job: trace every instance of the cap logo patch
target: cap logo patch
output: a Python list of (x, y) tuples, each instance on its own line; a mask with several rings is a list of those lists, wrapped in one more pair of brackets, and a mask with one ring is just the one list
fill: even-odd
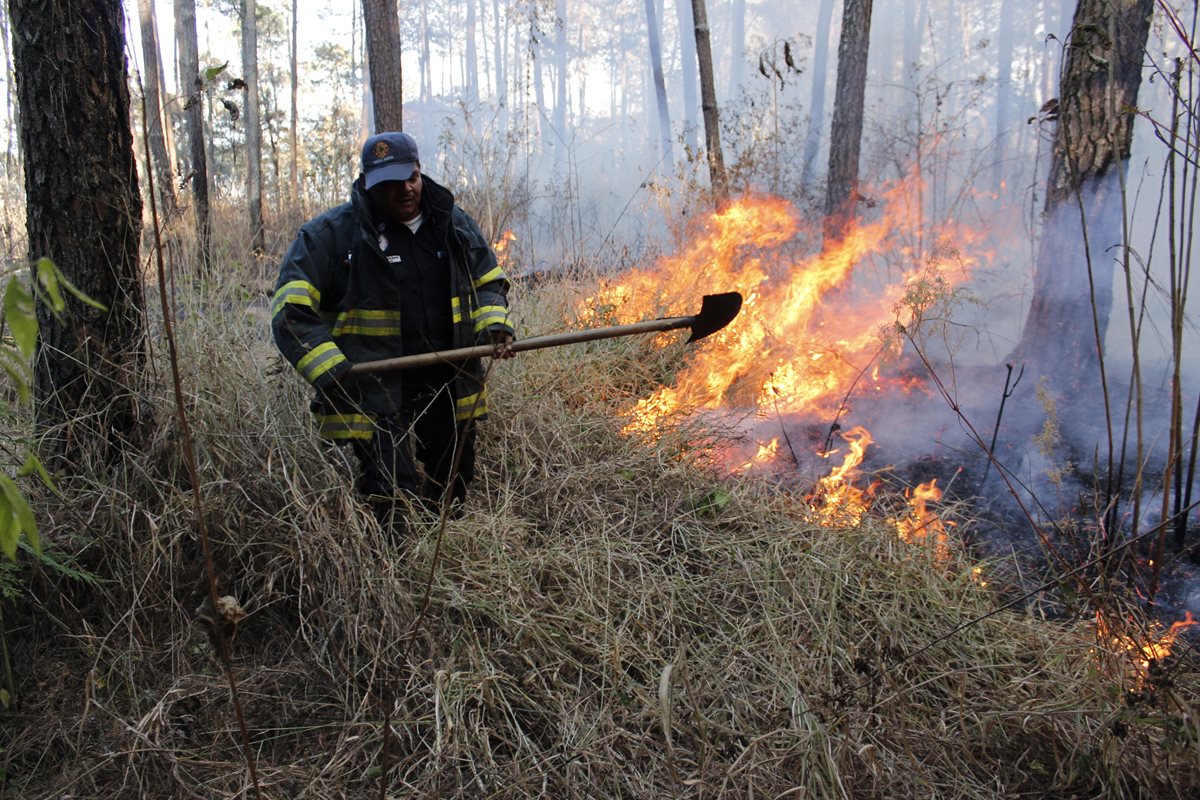
[(389, 153), (389, 144), (385, 141), (378, 141), (373, 148), (373, 153), (376, 158), (385, 158)]

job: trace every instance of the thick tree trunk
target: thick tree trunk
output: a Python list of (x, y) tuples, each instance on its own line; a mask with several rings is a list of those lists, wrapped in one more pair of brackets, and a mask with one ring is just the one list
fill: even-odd
[(716, 98), (710, 37), (705, 0), (691, 0), (692, 7), (702, 102), (702, 109), (705, 127), (705, 139), (714, 203), (720, 209), (728, 200), (729, 192), (720, 139), (718, 103)]
[(819, 152), (824, 123), (829, 47), (834, 0), (822, 0), (818, 9), (814, 49), (812, 75), (812, 97), (810, 109), (810, 123), (803, 150), (801, 179), (803, 186), (808, 184)]
[(375, 131), (403, 131), (403, 105), (401, 51), (399, 20), (396, 0), (363, 0), (364, 23), (366, 30), (367, 56), (372, 90)]
[(102, 310), (71, 297), (61, 316), (39, 301), (37, 312), (40, 328), (34, 366), (35, 424), (50, 459), (67, 468), (91, 450), (111, 458), (139, 428), (135, 399), (138, 376), (144, 361), (144, 306), (138, 263), (141, 211), (129, 116), (130, 95), (126, 76), (124, 18), (119, 0), (10, 0), (21, 137), (24, 152), (29, 258), (49, 257), (69, 281), (106, 308)]
[(827, 243), (842, 239), (855, 215), (857, 194), (859, 161), (863, 124), (863, 113), (872, 8), (872, 0), (844, 0), (842, 30), (838, 53), (838, 68), (834, 110), (831, 124), (829, 169), (827, 180), (826, 211), (824, 236)]
[(209, 272), (211, 231), (206, 146), (204, 133), (203, 78), (200, 73), (194, 0), (174, 0), (175, 26), (179, 65), (180, 96), (187, 98), (184, 104), (189, 144), (190, 166), (184, 173), (191, 187), (195, 212), (197, 236), (197, 256), (200, 272), (205, 275)]
[(256, 0), (244, 0), (242, 27), (242, 52), (243, 70), (246, 92), (244, 121), (247, 156), (246, 188), (251, 252), (258, 254), (265, 250), (265, 230), (262, 193), (261, 140), (261, 118), (259, 96), (259, 81), (257, 59), (257, 29)]
[(173, 216), (177, 205), (174, 184), (175, 179), (172, 155), (170, 118), (166, 111), (160, 52), (153, 0), (138, 0), (139, 23), (144, 62), (143, 81), (148, 139), (156, 176), (156, 188), (165, 213), (168, 218)]
[(1097, 369), (1112, 305), (1113, 258), (1123, 244), (1120, 174), (1128, 165), (1145, 49), (1155, 0), (1079, 0), (1069, 41), (1060, 91), (1059, 116), (1054, 141), (1030, 311), (1014, 356), (1031, 362), (1038, 373), (1053, 377), (1060, 387), (1077, 388), (1086, 385)]
[(659, 26), (655, 6), (655, 0), (644, 0), (647, 22), (649, 49), (658, 116), (661, 152), (664, 170), (671, 171), (674, 161), (670, 118), (662, 61)]

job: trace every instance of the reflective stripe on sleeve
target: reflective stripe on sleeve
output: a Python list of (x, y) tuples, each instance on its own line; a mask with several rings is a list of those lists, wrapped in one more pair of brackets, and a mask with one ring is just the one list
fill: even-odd
[(400, 312), (395, 310), (384, 310), (350, 309), (339, 314), (331, 330), (334, 336), (350, 334), (373, 336), (397, 336), (401, 335), (400, 318)]
[(490, 282), (504, 278), (504, 273), (502, 268), (498, 266), (497, 267), (486, 273), (482, 276), (474, 280), (474, 287), (477, 289)]
[(307, 306), (315, 310), (319, 307), (320, 299), (320, 293), (314, 285), (306, 281), (297, 280), (288, 282), (279, 287), (272, 300), (272, 317), (276, 316), (286, 304), (294, 304)]
[(484, 306), (472, 311), (472, 315), (474, 330), (477, 333), (485, 330), (493, 325), (500, 324), (508, 324), (508, 310), (502, 306)]
[(456, 420), (460, 422), (481, 417), (487, 414), (487, 391), (486, 387), (478, 393), (456, 399)]
[(347, 414), (328, 414), (318, 415), (319, 435), (323, 438), (337, 440), (346, 440), (353, 439), (368, 440), (372, 438), (374, 431), (374, 419), (368, 415), (353, 413)]
[(314, 348), (297, 362), (296, 368), (308, 383), (314, 383), (324, 374), (332, 368), (345, 361), (345, 357), (334, 342), (325, 342)]

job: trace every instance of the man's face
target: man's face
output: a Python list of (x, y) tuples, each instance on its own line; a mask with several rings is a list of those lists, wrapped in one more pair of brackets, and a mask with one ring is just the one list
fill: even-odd
[(385, 181), (376, 185), (368, 190), (376, 215), (396, 223), (404, 223), (416, 218), (420, 213), (420, 203), (422, 191), (422, 181), (418, 165), (414, 170), (409, 179), (404, 181)]

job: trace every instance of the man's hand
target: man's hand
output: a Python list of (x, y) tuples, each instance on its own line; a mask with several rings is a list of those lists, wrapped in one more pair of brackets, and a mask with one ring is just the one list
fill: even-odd
[(493, 358), (498, 359), (505, 359), (514, 357), (517, 353), (511, 349), (514, 338), (512, 334), (506, 331), (492, 330), (489, 334), (491, 341), (496, 347)]

